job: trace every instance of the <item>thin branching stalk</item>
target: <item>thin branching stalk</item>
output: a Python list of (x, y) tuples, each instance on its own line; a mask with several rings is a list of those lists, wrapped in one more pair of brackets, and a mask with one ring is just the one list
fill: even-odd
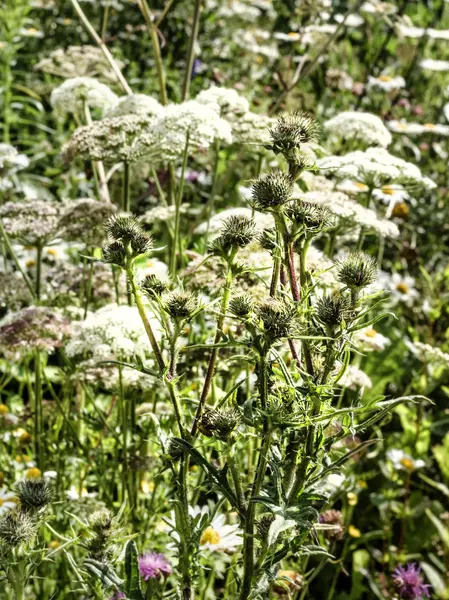
[(1, 219), (0, 220), (0, 235), (2, 238), (6, 249), (19, 273), (20, 273), (27, 287), (33, 298), (36, 298), (36, 292), (29, 278), (23, 269), (21, 265), (13, 248), (8, 235), (5, 229)]
[(192, 74), (195, 55), (195, 48), (198, 36), (199, 30), (201, 11), (202, 0), (195, 0), (192, 28), (189, 43), (182, 91), (182, 101), (188, 100), (189, 94)]
[[(168, 101), (166, 86), (166, 78), (162, 58), (157, 28), (160, 23), (155, 24), (148, 4), (146, 0), (138, 0), (138, 6), (142, 13), (152, 43), (155, 63), (159, 86), (161, 104), (166, 105)], [(160, 21), (164, 18), (165, 14), (161, 17)]]
[(102, 51), (124, 92), (129, 95), (132, 95), (132, 91), (113, 56), (101, 38), (96, 32), (92, 25), (79, 4), (78, 0), (70, 0), (71, 3), (82, 22), (85, 28)]

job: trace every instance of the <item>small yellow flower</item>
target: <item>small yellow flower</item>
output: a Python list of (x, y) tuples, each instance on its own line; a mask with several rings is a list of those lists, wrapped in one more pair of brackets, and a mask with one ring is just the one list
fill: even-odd
[(38, 479), (40, 478), (42, 474), (39, 468), (34, 467), (29, 469), (28, 469), (25, 474), (25, 477), (28, 479)]
[(56, 257), (58, 255), (58, 251), (56, 249), (52, 248), (48, 248), (47, 251), (47, 253), (48, 255)]
[(154, 491), (154, 482), (149, 482), (145, 480), (144, 479), (141, 483), (141, 489), (144, 494), (148, 494)]
[(368, 486), (367, 482), (363, 480), (361, 480), (358, 482), (358, 486), (362, 489), (366, 489)]
[(349, 492), (347, 495), (348, 504), (351, 506), (356, 506), (358, 502), (358, 497), (355, 493)]
[(36, 261), (34, 259), (30, 259), (26, 261), (25, 265), (27, 268), (31, 268), (35, 266), (36, 265)]
[(0, 404), (0, 416), (3, 415), (5, 415), (9, 413), (9, 410), (7, 406), (3, 404)]
[(200, 545), (209, 544), (215, 545), (220, 543), (220, 536), (218, 531), (213, 528), (214, 527), (208, 526), (204, 531), (201, 537), (200, 541)]
[(20, 433), (18, 440), (20, 444), (27, 444), (31, 442), (32, 438), (31, 434), (25, 431), (21, 432), (23, 433)]
[(361, 536), (362, 535), (360, 530), (353, 525), (350, 525), (348, 528), (348, 532), (351, 537), (356, 538), (360, 538)]
[(49, 544), (48, 547), (51, 549), (56, 549), (60, 547), (60, 542), (56, 540), (52, 540)]

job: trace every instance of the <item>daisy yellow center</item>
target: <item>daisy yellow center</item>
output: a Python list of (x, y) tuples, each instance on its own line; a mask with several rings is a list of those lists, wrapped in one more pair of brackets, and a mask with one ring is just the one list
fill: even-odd
[(408, 215), (409, 211), (407, 204), (403, 203), (397, 203), (394, 208), (393, 211), (393, 216), (399, 217), (403, 217)]
[(391, 76), (385, 75), (381, 75), (378, 79), (383, 82), (388, 82), (392, 81), (393, 78)]
[(27, 260), (25, 264), (27, 268), (31, 268), (31, 267), (35, 266), (36, 263), (35, 260), (31, 259), (29, 260)]
[(148, 260), (147, 263), (147, 267), (151, 267), (153, 266), (153, 262), (150, 260)]
[(398, 123), (398, 129), (405, 131), (408, 130), (408, 125), (404, 123), (400, 123), (399, 125)]
[(296, 32), (289, 32), (288, 35), (288, 37), (295, 39), (298, 37), (298, 33)]
[(383, 186), (382, 188), (382, 192), (387, 195), (393, 195), (395, 192), (394, 188), (393, 188), (390, 186)]
[(371, 328), (365, 331), (365, 336), (370, 338), (374, 338), (377, 334), (377, 331), (375, 329)]
[(0, 498), (0, 508), (3, 504), (5, 502)]
[(396, 287), (397, 291), (398, 291), (402, 294), (408, 294), (406, 293), (410, 290), (405, 282), (400, 282)]
[(364, 184), (360, 182), (354, 182), (355, 187), (357, 187), (361, 189), (365, 189), (367, 186)]
[(202, 535), (200, 541), (201, 545), (208, 544), (216, 545), (219, 544), (220, 540), (220, 535), (218, 531), (213, 528), (214, 527), (209, 526), (205, 530)]
[(32, 27), (33, 28), (29, 28), (27, 31), (30, 33), (34, 33), (37, 32), (37, 29)]
[(40, 469), (36, 468), (31, 468), (27, 470), (26, 474), (26, 478), (29, 479), (37, 479), (41, 477), (41, 473)]
[(0, 415), (4, 415), (8, 414), (9, 411), (7, 406), (3, 404), (0, 404)]
[(424, 127), (428, 129), (432, 129), (435, 128), (435, 124), (431, 123), (427, 123), (423, 125), (425, 126)]
[(404, 458), (400, 460), (400, 464), (406, 469), (411, 471), (414, 470), (414, 463), (412, 459), (408, 458)]
[(47, 254), (52, 256), (56, 256), (58, 255), (58, 251), (55, 249), (50, 248), (48, 249), (47, 250)]

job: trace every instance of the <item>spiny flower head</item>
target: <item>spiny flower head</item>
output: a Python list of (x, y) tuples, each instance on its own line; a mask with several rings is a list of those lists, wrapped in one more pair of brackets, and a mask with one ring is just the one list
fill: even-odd
[(30, 478), (19, 482), (16, 487), (17, 491), (17, 495), (20, 501), (21, 506), (26, 510), (39, 510), (51, 503), (53, 493), (51, 485), (47, 478)]
[(170, 563), (163, 554), (153, 552), (147, 553), (139, 557), (138, 561), (140, 574), (146, 582), (150, 579), (159, 579), (164, 576), (169, 576), (172, 572), (172, 568)]
[(149, 298), (153, 298), (156, 296), (160, 296), (167, 291), (169, 286), (169, 282), (164, 281), (159, 278), (154, 274), (144, 276), (146, 277), (141, 281), (140, 286), (142, 290)]
[(114, 242), (103, 248), (103, 261), (106, 263), (116, 265), (121, 267), (125, 267), (127, 257), (125, 248), (121, 242)]
[(430, 585), (424, 583), (421, 573), (421, 569), (416, 563), (409, 563), (406, 567), (398, 566), (393, 573), (393, 582), (395, 587), (399, 593), (401, 598), (413, 600), (419, 600), (430, 597)]
[(271, 141), (272, 142), (270, 147), (276, 154), (281, 153), (285, 153), (297, 148), (299, 149), (302, 144), (310, 143), (316, 141), (318, 137), (318, 127), (314, 117), (306, 113), (299, 112), (285, 114), (279, 117), (275, 126), (270, 129)]
[(296, 200), (288, 205), (286, 213), (290, 220), (294, 222), (295, 224), (304, 228), (310, 233), (316, 233), (324, 229), (330, 225), (331, 221), (331, 215), (329, 210), (326, 206), (302, 201), (300, 200)]
[(267, 228), (260, 232), (257, 238), (262, 248), (271, 252), (276, 248), (276, 228)]
[(166, 294), (163, 299), (163, 305), (165, 310), (174, 320), (187, 319), (191, 319), (198, 308), (198, 300), (194, 294), (181, 290), (176, 290)]
[(202, 434), (208, 437), (216, 437), (224, 441), (228, 439), (230, 435), (240, 423), (240, 414), (235, 408), (227, 411), (218, 409), (206, 409), (201, 417), (198, 427)]
[(265, 335), (268, 341), (272, 342), (278, 339), (291, 335), (296, 330), (296, 311), (294, 307), (285, 301), (271, 298), (257, 305), (256, 312), (261, 321)]
[(252, 205), (257, 210), (263, 211), (272, 210), (284, 205), (289, 201), (293, 190), (293, 181), (290, 176), (279, 170), (277, 170), (261, 176), (253, 182), (252, 189)]
[(5, 546), (14, 548), (24, 543), (30, 542), (36, 532), (36, 520), (28, 513), (17, 509), (15, 510), (10, 510), (0, 518), (0, 540)]
[(213, 241), (210, 248), (213, 254), (226, 256), (230, 251), (245, 247), (254, 239), (255, 225), (254, 220), (242, 215), (233, 215), (224, 221), (222, 227), (220, 235)]
[(347, 320), (350, 316), (350, 301), (348, 297), (340, 295), (328, 295), (320, 298), (316, 305), (316, 314), (319, 321), (325, 325), (332, 327), (339, 326), (342, 322)]
[(338, 280), (346, 285), (350, 288), (360, 289), (366, 287), (375, 281), (377, 276), (377, 263), (374, 258), (360, 252), (354, 252), (349, 254), (337, 263), (337, 274)]
[(232, 297), (229, 304), (229, 311), (234, 315), (241, 317), (246, 317), (252, 312), (253, 308), (253, 302), (252, 298), (248, 293)]
[[(142, 225), (139, 219), (132, 215), (114, 215), (107, 221), (106, 228), (108, 235), (115, 241), (106, 249), (106, 255), (105, 260), (111, 263), (113, 258), (120, 260), (124, 252), (120, 248), (120, 244), (126, 253), (127, 248), (130, 248), (134, 257), (147, 252), (151, 249), (153, 244), (150, 236), (147, 236), (143, 230)], [(118, 261), (113, 264), (123, 264)]]

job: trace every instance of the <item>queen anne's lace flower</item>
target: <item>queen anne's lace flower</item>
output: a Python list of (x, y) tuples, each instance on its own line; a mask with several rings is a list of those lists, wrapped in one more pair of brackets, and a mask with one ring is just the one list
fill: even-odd
[(26, 353), (36, 349), (50, 353), (56, 348), (62, 345), (63, 340), (71, 333), (71, 325), (69, 320), (63, 316), (55, 308), (31, 306), (9, 314), (0, 322), (0, 346), (4, 349), (13, 352), (17, 351)]
[(150, 96), (142, 94), (132, 94), (134, 95), (129, 95), (119, 98), (118, 102), (111, 111), (108, 112), (106, 116), (111, 118), (131, 114), (148, 116), (149, 117), (158, 117), (162, 115), (164, 111), (163, 107), (157, 100)]
[(159, 153), (156, 147), (156, 137), (154, 133), (155, 118), (150, 118), (143, 115), (126, 115), (119, 117), (109, 118), (94, 122), (93, 124), (76, 129), (70, 140), (63, 146), (62, 153), (66, 160), (70, 161), (76, 156), (86, 159), (94, 160), (102, 160), (113, 163), (125, 161), (129, 163), (138, 161), (143, 157), (155, 156)]
[[(110, 304), (93, 313), (89, 314), (86, 320), (75, 324), (73, 336), (67, 346), (66, 350), (68, 357), (83, 357), (88, 358), (93, 357), (99, 360), (110, 358), (122, 360), (138, 356), (143, 359), (150, 350), (148, 339), (143, 325), (136, 307), (122, 306)], [(160, 329), (159, 322), (155, 319), (151, 319), (151, 325), (156, 336), (160, 340)]]
[(59, 219), (61, 211), (61, 206), (59, 202), (48, 200), (31, 199), (14, 202), (8, 202), (0, 207), (0, 216), (6, 231), (11, 237), (19, 240), (22, 244), (30, 246), (45, 245), (55, 238), (60, 230)]
[(352, 142), (358, 145), (369, 146), (377, 146), (386, 147), (391, 143), (392, 139), (391, 135), (379, 117), (370, 113), (349, 111), (341, 113), (324, 123), (324, 129), (329, 132), (329, 142), (334, 143), (343, 141), (350, 143)]
[(56, 113), (61, 115), (77, 113), (82, 113), (85, 105), (91, 108), (97, 108), (104, 112), (112, 109), (118, 103), (118, 98), (114, 92), (106, 85), (91, 77), (76, 77), (67, 80), (52, 91), (50, 101)]
[(249, 111), (249, 103), (246, 99), (239, 95), (237, 91), (233, 89), (214, 86), (211, 87), (199, 93), (195, 100), (201, 104), (212, 105), (213, 108), (218, 105), (221, 116), (225, 118), (231, 114), (243, 115)]
[[(98, 77), (112, 83), (116, 82), (116, 76), (112, 70), (101, 49), (95, 46), (87, 45), (81, 46), (71, 46), (66, 49), (59, 48), (51, 52), (48, 57), (43, 58), (35, 65), (34, 69), (40, 71), (65, 78), (90, 77)], [(115, 59), (116, 64), (120, 69), (125, 65), (120, 61)]]
[(276, 119), (263, 115), (252, 112), (248, 112), (242, 115), (230, 114), (226, 117), (231, 125), (234, 142), (242, 144), (261, 145), (269, 144), (271, 139), (269, 128), (275, 125)]
[(155, 125), (154, 131), (161, 154), (167, 159), (173, 159), (182, 155), (186, 144), (187, 134), (189, 138), (189, 146), (190, 150), (199, 148), (206, 149), (217, 140), (229, 145), (232, 141), (232, 134), (230, 124), (219, 116), (218, 105), (215, 105), (215, 109), (193, 100), (179, 104), (175, 104), (165, 107), (164, 112)]
[(61, 234), (66, 240), (83, 243), (87, 246), (96, 247), (101, 246), (106, 236), (104, 224), (109, 217), (117, 210), (113, 204), (99, 201), (89, 198), (83, 198), (75, 200), (68, 200), (63, 203), (61, 219), (60, 220)]

